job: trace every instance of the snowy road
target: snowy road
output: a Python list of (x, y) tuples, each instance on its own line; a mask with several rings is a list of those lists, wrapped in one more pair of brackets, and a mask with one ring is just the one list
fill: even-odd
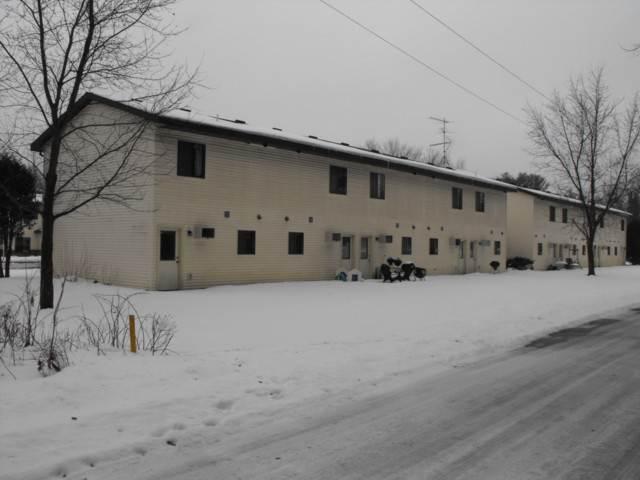
[(640, 313), (631, 311), (612, 320), (599, 321), (546, 338), (529, 347), (420, 380), (391, 393), (333, 405), (326, 400), (284, 410), (267, 420), (257, 418), (252, 427), (229, 434), (228, 438), (208, 441), (205, 437), (141, 457), (124, 455), (120, 460), (78, 474), (78, 478), (247, 479), (389, 479), (599, 479), (640, 479)]

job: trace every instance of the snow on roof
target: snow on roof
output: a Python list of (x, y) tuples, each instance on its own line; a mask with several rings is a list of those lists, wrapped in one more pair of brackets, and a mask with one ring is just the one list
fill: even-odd
[[(544, 191), (529, 188), (519, 187), (519, 190), (541, 198), (557, 201), (565, 203), (569, 203), (577, 205), (582, 205), (582, 202), (579, 200), (564, 196)], [(620, 209), (610, 208), (608, 212), (629, 216), (632, 214), (631, 213)], [(597, 205), (597, 208), (604, 209), (604, 205)]]
[(161, 117), (197, 124), (257, 135), (262, 137), (293, 142), (297, 144), (319, 148), (338, 153), (344, 153), (386, 162), (391, 164), (408, 166), (423, 171), (431, 172), (435, 175), (458, 178), (464, 181), (472, 181), (503, 190), (515, 190), (515, 186), (500, 181), (480, 176), (473, 172), (445, 167), (440, 167), (432, 164), (411, 160), (405, 157), (397, 157), (361, 147), (353, 146), (344, 142), (337, 142), (325, 139), (312, 135), (307, 136), (285, 132), (278, 128), (268, 128), (251, 126), (241, 120), (232, 120), (216, 116), (212, 116), (195, 112), (189, 109), (177, 109), (161, 115)]

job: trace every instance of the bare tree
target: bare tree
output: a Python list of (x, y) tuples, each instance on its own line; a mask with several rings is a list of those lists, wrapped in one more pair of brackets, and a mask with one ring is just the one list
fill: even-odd
[(549, 185), (548, 181), (541, 175), (533, 173), (520, 172), (515, 176), (507, 172), (503, 172), (500, 176), (496, 177), (496, 180), (522, 187), (527, 188), (544, 191), (548, 189)]
[[(425, 148), (414, 146), (402, 142), (397, 138), (390, 138), (381, 143), (374, 139), (368, 139), (365, 143), (365, 148), (371, 150), (401, 158), (404, 157), (410, 160), (426, 163), (441, 167), (451, 167), (449, 159), (444, 157), (441, 151), (429, 147)], [(455, 168), (464, 168), (464, 161), (461, 160), (455, 163)]]
[(149, 163), (138, 161), (139, 144), (149, 125), (142, 119), (123, 116), (117, 120), (97, 117), (75, 121), (74, 115), (81, 107), (82, 92), (93, 90), (123, 93), (146, 103), (147, 109), (159, 114), (179, 104), (190, 92), (195, 77), (183, 67), (165, 67), (167, 40), (180, 33), (168, 20), (175, 0), (5, 0), (0, 7), (0, 73), (0, 105), (10, 110), (23, 130), (18, 131), (19, 138), (33, 138), (34, 128), (47, 131), (44, 160), (36, 162), (44, 185), (42, 211), (42, 246), (40, 304), (42, 308), (52, 308), (54, 303), (53, 278), (53, 237), (55, 221), (97, 200), (116, 202), (126, 205), (140, 196), (140, 179), (149, 169)]
[(612, 101), (603, 77), (603, 70), (599, 69), (570, 82), (568, 91), (564, 97), (556, 92), (547, 106), (541, 111), (528, 106), (530, 130), (529, 135), (542, 169), (548, 173), (549, 178), (555, 179), (557, 189), (570, 194), (580, 201), (582, 217), (574, 220), (574, 224), (583, 235), (587, 243), (588, 275), (595, 275), (594, 256), (594, 243), (598, 227), (611, 209), (626, 195), (628, 185), (635, 173), (631, 162), (640, 138), (640, 111), (638, 94), (621, 113), (618, 103)]

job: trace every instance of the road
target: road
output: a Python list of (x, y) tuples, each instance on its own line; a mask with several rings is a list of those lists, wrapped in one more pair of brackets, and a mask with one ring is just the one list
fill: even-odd
[(427, 378), (386, 394), (334, 405), (329, 402), (299, 406), (220, 441), (191, 446), (175, 456), (143, 460), (145, 467), (133, 459), (111, 466), (109, 478), (216, 479), (472, 479), (476, 480), (525, 479), (640, 479), (640, 311), (631, 311), (627, 314), (593, 322), (548, 336), (508, 354), (467, 365)]

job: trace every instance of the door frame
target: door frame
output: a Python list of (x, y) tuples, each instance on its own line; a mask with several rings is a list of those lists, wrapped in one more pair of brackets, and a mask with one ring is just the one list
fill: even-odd
[(182, 229), (179, 227), (164, 225), (159, 227), (156, 229), (155, 240), (155, 258), (154, 262), (155, 268), (155, 289), (160, 291), (160, 268), (161, 232), (166, 231), (171, 231), (175, 232), (175, 237), (176, 243), (175, 247), (176, 263), (176, 289), (161, 290), (164, 291), (171, 291), (180, 290), (183, 288), (182, 281), (182, 233)]

